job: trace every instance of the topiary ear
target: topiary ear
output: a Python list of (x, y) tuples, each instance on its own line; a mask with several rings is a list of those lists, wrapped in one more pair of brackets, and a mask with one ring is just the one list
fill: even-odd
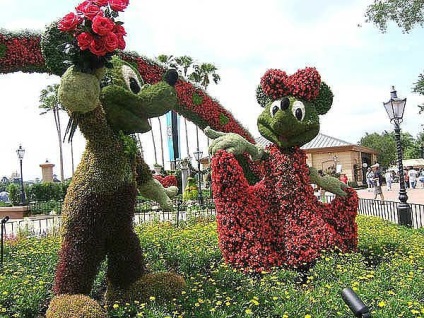
[(71, 61), (69, 61), (69, 58), (66, 53), (66, 44), (72, 42), (72, 37), (69, 33), (61, 32), (58, 28), (59, 19), (49, 25), (43, 33), (41, 37), (41, 50), (47, 67), (51, 73), (60, 76), (64, 74), (68, 67), (72, 65)]
[(314, 103), (317, 113), (320, 115), (326, 114), (328, 112), (332, 105), (334, 96), (330, 88), (325, 82), (321, 82), (319, 93), (318, 97), (312, 102)]
[(260, 106), (264, 108), (271, 100), (264, 92), (261, 85), (258, 85), (256, 89), (256, 99)]

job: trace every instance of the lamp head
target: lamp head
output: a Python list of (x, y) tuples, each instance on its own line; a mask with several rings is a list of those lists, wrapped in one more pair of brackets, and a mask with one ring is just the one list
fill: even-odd
[(24, 156), (25, 152), (25, 149), (21, 146), (23, 145), (19, 145), (19, 147), (16, 151), (17, 154), (19, 159), (22, 160)]
[(394, 86), (392, 86), (391, 93), (391, 99), (387, 102), (383, 103), (383, 104), (388, 115), (390, 119), (390, 121), (393, 121), (398, 124), (402, 122), (406, 103), (406, 99), (407, 98), (403, 99), (398, 98), (397, 93)]
[(196, 160), (196, 161), (200, 161), (201, 157), (202, 157), (203, 153), (202, 151), (195, 151), (193, 154)]

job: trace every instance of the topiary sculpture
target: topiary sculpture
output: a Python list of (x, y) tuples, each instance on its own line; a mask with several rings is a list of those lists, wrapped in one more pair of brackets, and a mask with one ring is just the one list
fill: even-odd
[[(68, 189), (63, 208), (63, 240), (53, 289), (56, 295), (69, 294), (89, 294), (100, 263), (107, 257), (108, 265), (107, 276), (109, 301), (116, 297), (126, 300), (149, 294), (149, 285), (144, 283), (147, 271), (138, 239), (132, 226), (137, 188), (143, 196), (157, 201), (166, 209), (170, 209), (172, 203), (162, 185), (152, 177), (150, 169), (144, 162), (130, 134), (149, 131), (148, 118), (162, 115), (174, 107), (177, 102), (174, 85), (178, 77), (175, 71), (170, 71), (165, 75), (166, 80), (153, 85), (143, 86), (141, 77), (131, 65), (114, 56), (111, 61), (113, 68), (97, 69), (94, 74), (82, 73), (71, 66), (62, 77), (59, 92), (59, 99), (69, 113), (72, 120), (71, 129), (77, 125), (87, 140), (86, 148), (78, 168)], [(184, 285), (184, 280), (176, 274), (161, 274), (157, 276), (164, 292), (175, 296)], [(150, 274), (148, 282), (154, 281), (155, 274)], [(136, 292), (134, 286), (143, 287), (143, 291)], [(155, 290), (159, 287), (152, 283)]]
[[(258, 99), (266, 105), (257, 120), (260, 134), (272, 143), (265, 148), (251, 143), (236, 133), (221, 133), (206, 127), (205, 132), (213, 140), (209, 149), (212, 154), (212, 184), (217, 214), (219, 238), (219, 245), (226, 261), (236, 267), (246, 270), (262, 271), (277, 266), (287, 266), (300, 269), (306, 269), (320, 256), (323, 250), (339, 249), (344, 252), (355, 249), (357, 245), (357, 229), (355, 221), (358, 204), (358, 199), (355, 191), (336, 179), (328, 176), (320, 177), (315, 169), (306, 166), (306, 155), (299, 147), (312, 140), (319, 132), (319, 115), (325, 114), (331, 108), (333, 95), (330, 89), (321, 79), (315, 68), (307, 68), (289, 76), (281, 70), (268, 70), (262, 78)], [(324, 204), (315, 197), (310, 183), (314, 183), (337, 196), (330, 204)], [(238, 158), (250, 165), (240, 165)]]

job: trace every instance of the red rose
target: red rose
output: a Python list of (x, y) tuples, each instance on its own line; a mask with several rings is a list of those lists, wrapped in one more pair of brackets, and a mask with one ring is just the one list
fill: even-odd
[(118, 39), (117, 35), (112, 32), (109, 32), (105, 37), (104, 35), (103, 40), (104, 46), (107, 52), (112, 52), (118, 48)]
[(90, 43), (89, 51), (98, 56), (104, 56), (107, 52), (103, 38), (99, 39), (93, 39), (95, 40)]
[(104, 36), (111, 32), (114, 28), (114, 22), (108, 18), (100, 15), (98, 15), (93, 18), (92, 22), (92, 28), (94, 32), (102, 36)]
[(117, 11), (122, 11), (128, 6), (129, 2), (129, 0), (110, 0), (109, 3), (110, 6), (112, 10)]
[(122, 35), (118, 34), (117, 33), (118, 43), (118, 49), (123, 50), (125, 49), (126, 45), (126, 43)]
[(81, 21), (80, 17), (78, 17), (75, 13), (71, 12), (64, 16), (60, 21), (58, 25), (58, 29), (65, 32), (69, 31), (73, 31), (78, 26)]
[(102, 7), (103, 6), (107, 6), (107, 5), (109, 1), (107, 0), (97, 0), (93, 1), (93, 2)]
[(85, 50), (89, 48), (91, 44), (91, 43), (94, 39), (92, 35), (90, 33), (86, 32), (82, 32), (76, 37), (78, 44), (81, 50)]
[(90, 1), (84, 1), (75, 8), (77, 12), (83, 14), (87, 19), (91, 20), (97, 15), (100, 13), (103, 13), (98, 5), (95, 4)]
[(115, 24), (113, 31), (115, 34), (124, 36), (124, 35), (128, 34), (127, 33), (124, 27), (120, 24)]

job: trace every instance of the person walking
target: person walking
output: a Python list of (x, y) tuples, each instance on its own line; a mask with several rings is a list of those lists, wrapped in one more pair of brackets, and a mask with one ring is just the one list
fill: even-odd
[(412, 168), (408, 170), (407, 175), (408, 173), (410, 188), (415, 189), (416, 187), (417, 180), (418, 174), (416, 170), (412, 167)]
[(381, 187), (383, 180), (381, 172), (379, 168), (379, 164), (377, 163), (371, 166), (371, 167), (374, 174), (374, 200), (376, 200), (378, 195), (380, 196), (382, 202), (380, 203), (383, 204), (384, 204), (384, 196), (382, 191), (382, 187)]
[(419, 179), (421, 187), (422, 188), (424, 188), (424, 168), (421, 168), (420, 170)]
[(387, 189), (387, 191), (391, 191), (391, 188), (393, 180), (392, 172), (387, 170), (385, 174), (386, 183)]
[(366, 175), (366, 179), (368, 190), (369, 193), (374, 187), (374, 174), (371, 168), (372, 167), (368, 167)]

